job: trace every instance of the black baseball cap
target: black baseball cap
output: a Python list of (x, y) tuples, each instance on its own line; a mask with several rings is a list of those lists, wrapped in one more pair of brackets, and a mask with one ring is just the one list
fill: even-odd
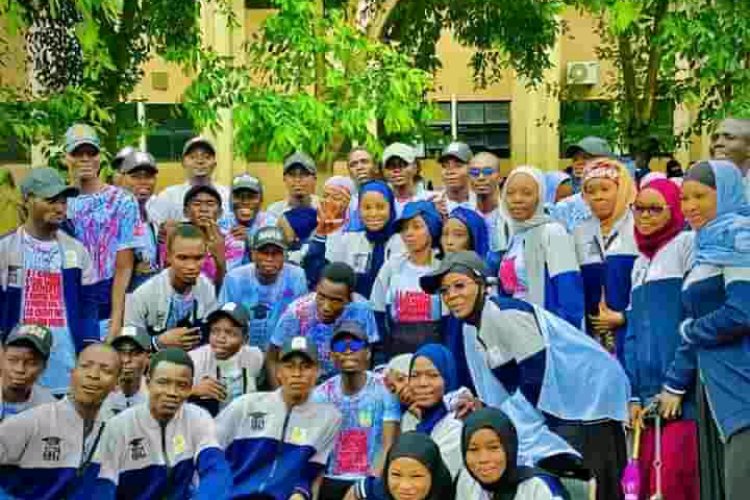
[(451, 272), (457, 272), (478, 280), (482, 280), (486, 278), (488, 274), (487, 268), (483, 260), (473, 251), (461, 251), (448, 254), (435, 271), (420, 278), (420, 285), (425, 293), (432, 294), (436, 294), (440, 289), (442, 278), (447, 274)]
[(155, 174), (158, 173), (158, 168), (155, 159), (150, 153), (139, 151), (134, 151), (124, 157), (120, 166), (119, 171), (124, 174), (128, 174), (140, 169), (148, 170)]
[(10, 333), (6, 338), (4, 344), (5, 347), (12, 346), (29, 346), (35, 350), (46, 360), (49, 358), (53, 344), (52, 333), (50, 329), (44, 326), (29, 324), (20, 324), (13, 328)]
[(132, 326), (124, 326), (121, 330), (119, 335), (113, 339), (110, 343), (115, 350), (119, 350), (120, 347), (128, 343), (133, 343), (140, 349), (144, 351), (151, 351), (151, 337), (145, 328)]
[(441, 163), (452, 157), (457, 159), (463, 163), (467, 163), (472, 159), (473, 155), (471, 148), (466, 143), (460, 142), (450, 142), (443, 150), (438, 161)]
[(282, 361), (294, 355), (301, 355), (307, 358), (314, 363), (318, 364), (318, 354), (316, 344), (309, 339), (303, 336), (295, 336), (285, 341), (280, 352), (280, 360)]
[(216, 188), (211, 185), (206, 184), (192, 186), (185, 194), (183, 200), (183, 207), (185, 207), (200, 193), (208, 193), (217, 200), (220, 205), (222, 204), (222, 199), (221, 195)]
[(334, 331), (331, 339), (331, 343), (342, 336), (347, 335), (368, 342), (368, 335), (360, 322), (351, 320), (346, 320), (337, 326)]
[(268, 226), (260, 229), (252, 236), (251, 246), (252, 250), (258, 250), (263, 247), (268, 245), (272, 245), (277, 247), (284, 251), (288, 248), (287, 247), (283, 231), (281, 228), (273, 226)]
[(306, 171), (312, 175), (317, 175), (317, 168), (311, 157), (304, 153), (297, 152), (290, 155), (284, 160), (283, 169), (284, 174), (288, 173), (292, 168), (299, 167)]
[(231, 320), (238, 326), (244, 328), (248, 327), (249, 315), (246, 309), (243, 305), (233, 302), (227, 302), (218, 309), (209, 314), (206, 319), (207, 324), (211, 324), (220, 318), (225, 317)]
[(189, 153), (193, 148), (200, 146), (211, 151), (215, 156), (216, 150), (212, 142), (208, 139), (202, 136), (198, 136), (192, 138), (185, 143), (182, 154), (183, 157)]

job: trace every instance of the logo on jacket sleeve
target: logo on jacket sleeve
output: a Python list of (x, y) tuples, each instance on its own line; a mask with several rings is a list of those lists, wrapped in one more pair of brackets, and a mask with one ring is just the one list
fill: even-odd
[(144, 459), (148, 456), (147, 455), (145, 444), (145, 438), (135, 438), (128, 443), (128, 447), (130, 455), (131, 460), (136, 461)]
[(57, 462), (60, 461), (61, 455), (61, 444), (62, 440), (60, 437), (50, 436), (42, 438), (43, 447), (42, 448), (42, 459), (45, 461)]

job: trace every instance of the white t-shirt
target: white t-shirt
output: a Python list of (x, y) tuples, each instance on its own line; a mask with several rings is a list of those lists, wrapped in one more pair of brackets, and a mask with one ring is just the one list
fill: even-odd
[(227, 399), (220, 404), (222, 408), (241, 395), (257, 391), (257, 381), (263, 366), (264, 356), (258, 347), (243, 345), (235, 355), (226, 360), (218, 360), (208, 344), (188, 352), (194, 364), (194, 384), (198, 384), (204, 377), (210, 377), (224, 384), (227, 391)]

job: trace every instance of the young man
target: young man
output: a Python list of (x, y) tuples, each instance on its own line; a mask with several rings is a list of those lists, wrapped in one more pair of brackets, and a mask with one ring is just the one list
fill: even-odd
[(379, 337), (372, 307), (368, 301), (354, 301), (355, 277), (353, 269), (345, 263), (335, 262), (326, 266), (323, 270), (315, 291), (292, 302), (282, 315), (272, 336), (267, 355), (267, 364), (271, 385), (276, 383), (275, 371), (278, 363), (279, 348), (289, 339), (296, 336), (306, 337), (316, 345), (316, 349), (320, 356), (320, 373), (322, 381), (337, 373), (330, 352), (330, 343), (335, 327), (346, 319), (359, 322), (367, 333), (368, 340), (371, 345), (379, 341)]
[(158, 241), (159, 227), (151, 215), (151, 209), (154, 198), (153, 194), (157, 182), (158, 168), (153, 156), (148, 153), (137, 151), (133, 151), (122, 158), (119, 171), (120, 181), (120, 186), (134, 195), (138, 203), (140, 219), (140, 223), (136, 229), (136, 236), (141, 242), (135, 250), (135, 259), (133, 275), (129, 288), (130, 292), (162, 269), (158, 248)]
[(371, 355), (366, 333), (358, 322), (345, 321), (337, 327), (330, 344), (333, 360), (341, 374), (328, 380), (315, 389), (311, 399), (316, 402), (333, 404), (342, 415), (341, 428), (338, 432), (319, 496), (319, 500), (341, 500), (354, 482), (370, 475), (378, 475), (385, 455), (398, 434), (401, 416), (400, 401), (391, 394), (385, 386), (382, 378), (369, 371)]
[(494, 154), (487, 152), (481, 152), (471, 158), (469, 165), (469, 176), (472, 190), (476, 196), (476, 210), (484, 218), (490, 238), (490, 250), (496, 252), (506, 249), (510, 235), (510, 226), (500, 207), (501, 197), (500, 187), (501, 179), (499, 159)]
[(711, 145), (710, 149), (712, 158), (732, 161), (742, 171), (745, 184), (746, 201), (750, 202), (750, 119), (731, 118), (731, 117), (722, 121), (711, 136)]
[(99, 305), (97, 310), (102, 338), (116, 335), (122, 325), (126, 290), (131, 281), (134, 265), (134, 249), (139, 245), (134, 231), (139, 224), (138, 207), (132, 195), (116, 187), (103, 183), (99, 177), (100, 169), (100, 149), (98, 135), (89, 125), (76, 124), (68, 129), (65, 136), (66, 164), (72, 181), (80, 191), (80, 195), (69, 202), (67, 216), (72, 225), (74, 236), (87, 248), (93, 263), (93, 278), (95, 295)]
[[(260, 180), (248, 174), (243, 174), (234, 178), (232, 185), (230, 222), (231, 232), (235, 239), (242, 241), (251, 240), (253, 236), (259, 229), (269, 226), (275, 226), (277, 221), (265, 211), (261, 210), (263, 199), (263, 188)], [(243, 255), (242, 263), (246, 265), (248, 254)]]
[(383, 153), (383, 172), (384, 178), (393, 191), (395, 197), (396, 217), (400, 216), (405, 205), (410, 202), (429, 198), (433, 194), (420, 189), (417, 180), (419, 169), (417, 163), (416, 152), (413, 147), (402, 143), (394, 143), (386, 147)]
[(270, 205), (266, 211), (277, 220), (286, 212), (297, 207), (312, 207), (318, 209), (318, 200), (314, 193), (316, 188), (317, 168), (313, 160), (307, 155), (303, 153), (294, 153), (286, 158), (283, 165), (283, 179), (287, 192), (287, 196), (285, 200), (278, 201)]
[(194, 363), (194, 384), (191, 395), (195, 403), (203, 407), (214, 416), (233, 400), (243, 395), (257, 390), (257, 381), (263, 368), (264, 354), (256, 347), (247, 345), (248, 321), (248, 313), (242, 305), (228, 302), (208, 316), (207, 323), (209, 334), (209, 344), (190, 351), (189, 355)]
[[(189, 356), (180, 349), (169, 348), (155, 354), (150, 361), (148, 380), (148, 403), (130, 409), (114, 417), (109, 421), (101, 440), (98, 456), (101, 466), (97, 483), (96, 496), (90, 498), (105, 499), (123, 498), (148, 500), (159, 498), (224, 498), (231, 487), (231, 476), (222, 452), (218, 445), (213, 421), (208, 413), (192, 404), (184, 404), (191, 392), (193, 376), (193, 365)], [(194, 486), (194, 476), (198, 484)]]
[(46, 166), (29, 170), (20, 187), (26, 219), (24, 225), (0, 240), (0, 331), (9, 332), (19, 323), (45, 326), (52, 331), (53, 345), (47, 367), (39, 382), (57, 395), (64, 395), (77, 352), (87, 343), (99, 340), (96, 305), (92, 300), (88, 289), (93, 277), (90, 255), (81, 243), (59, 230), (65, 219), (67, 199), (77, 193), (77, 189), (66, 186), (58, 172)]
[(10, 333), (4, 341), (1, 361), (2, 373), (0, 377), (0, 422), (12, 416), (40, 405), (56, 401), (49, 390), (36, 384), (47, 363), (52, 345), (52, 333), (47, 327), (34, 325), (18, 325)]
[(4, 420), (0, 425), (0, 466), (5, 466), (0, 478), (0, 497), (20, 499), (95, 498), (94, 490), (99, 467), (94, 457), (104, 429), (104, 424), (98, 413), (103, 400), (116, 385), (120, 368), (118, 356), (111, 347), (103, 344), (95, 344), (87, 347), (81, 352), (70, 378), (69, 398), (35, 407), (18, 416)]
[(221, 303), (232, 302), (243, 304), (249, 313), (249, 344), (258, 347), (263, 351), (267, 350), (270, 337), (274, 331), (281, 315), (292, 302), (308, 292), (304, 272), (300, 267), (286, 262), (286, 246), (282, 229), (275, 227), (266, 227), (257, 231), (252, 240), (252, 263), (235, 269), (229, 272), (224, 281), (219, 300)]
[(120, 335), (111, 341), (111, 345), (119, 355), (121, 366), (120, 375), (117, 388), (107, 398), (102, 405), (100, 413), (105, 421), (127, 409), (147, 401), (148, 393), (145, 383), (144, 376), (149, 363), (149, 356), (151, 349), (151, 339), (146, 329), (126, 326), (121, 329)]
[(349, 152), (347, 164), (350, 178), (354, 181), (357, 186), (360, 186), (369, 180), (380, 179), (382, 174), (377, 163), (373, 161), (371, 153), (365, 148), (361, 146), (356, 146)]
[(217, 418), (219, 440), (232, 470), (234, 484), (230, 497), (235, 498), (265, 498), (277, 500), (311, 500), (316, 497), (325, 467), (341, 422), (341, 415), (333, 406), (310, 401), (310, 394), (318, 377), (318, 354), (314, 343), (306, 337), (293, 337), (285, 341), (281, 351), (278, 375), (281, 388), (273, 392), (247, 394), (232, 402)]
[(152, 337), (152, 347), (156, 350), (168, 347), (177, 347), (187, 350), (193, 349), (203, 342), (201, 331), (205, 318), (217, 307), (214, 286), (207, 278), (201, 275), (200, 270), (206, 255), (206, 245), (204, 233), (192, 224), (180, 224), (170, 235), (167, 241), (167, 260), (170, 266), (139, 287), (131, 296), (127, 304), (125, 319), (126, 326), (132, 326), (146, 329)]
[(473, 154), (470, 148), (467, 144), (460, 142), (450, 142), (443, 150), (438, 160), (441, 166), (441, 175), (444, 188), (443, 195), (446, 201), (448, 214), (456, 207), (461, 206), (474, 210), (476, 209), (476, 195), (470, 190), (469, 171), (468, 164), (472, 158)]
[(170, 221), (170, 225), (180, 221), (184, 218), (183, 205), (185, 195), (190, 188), (196, 186), (211, 186), (220, 194), (223, 213), (230, 213), (229, 208), (230, 194), (228, 189), (224, 186), (215, 184), (211, 178), (217, 164), (215, 147), (208, 139), (199, 136), (191, 139), (184, 144), (182, 155), (182, 164), (184, 172), (185, 182), (181, 184), (167, 187), (157, 196), (153, 206), (153, 215), (154, 221), (160, 224)]

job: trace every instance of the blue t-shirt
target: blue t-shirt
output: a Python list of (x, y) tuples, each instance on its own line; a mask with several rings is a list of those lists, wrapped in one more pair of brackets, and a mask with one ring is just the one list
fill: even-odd
[(320, 379), (324, 380), (337, 373), (330, 355), (330, 342), (337, 325), (346, 320), (359, 322), (364, 328), (370, 344), (379, 341), (379, 337), (373, 311), (371, 305), (366, 301), (351, 302), (344, 309), (340, 317), (331, 324), (322, 323), (317, 317), (316, 294), (312, 292), (292, 302), (282, 315), (271, 338), (271, 342), (274, 346), (281, 347), (287, 339), (297, 336), (304, 336), (315, 342), (317, 348), (321, 370)]
[(290, 264), (285, 264), (278, 278), (273, 284), (265, 285), (259, 282), (256, 275), (256, 264), (249, 264), (232, 270), (225, 276), (219, 299), (219, 303), (233, 302), (241, 304), (246, 308), (250, 316), (249, 329), (249, 344), (266, 351), (271, 334), (274, 330), (282, 314), (293, 301), (307, 293), (307, 286), (304, 271), (297, 266)]
[(401, 417), (400, 401), (387, 390), (381, 377), (368, 371), (366, 383), (358, 393), (353, 395), (344, 395), (340, 376), (333, 377), (316, 388), (311, 399), (316, 402), (333, 404), (342, 415), (342, 421), (327, 468), (326, 475), (340, 479), (355, 479), (364, 477), (373, 473), (372, 469), (382, 451), (383, 427), (386, 422), (399, 422)]

